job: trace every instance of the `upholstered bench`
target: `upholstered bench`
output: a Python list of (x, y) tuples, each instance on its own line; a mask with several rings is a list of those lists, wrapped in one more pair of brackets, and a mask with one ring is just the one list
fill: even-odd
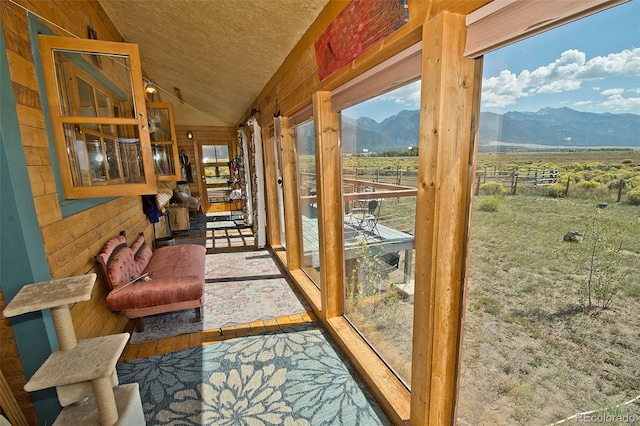
[(101, 269), (109, 293), (106, 299), (107, 307), (114, 311), (121, 311), (130, 318), (135, 320), (137, 331), (144, 330), (143, 317), (156, 314), (195, 308), (195, 321), (200, 321), (204, 289), (204, 277), (206, 249), (199, 245), (178, 245), (163, 247), (153, 251), (148, 247), (142, 233), (130, 247), (128, 247), (124, 230), (120, 235), (109, 240), (96, 257)]

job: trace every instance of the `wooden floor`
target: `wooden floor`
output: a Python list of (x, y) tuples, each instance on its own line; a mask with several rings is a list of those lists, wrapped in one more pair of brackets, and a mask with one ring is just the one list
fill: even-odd
[[(304, 313), (253, 322), (253, 323), (230, 326), (219, 329), (193, 333), (136, 344), (127, 344), (119, 360), (123, 361), (147, 357), (181, 350), (214, 343), (233, 338), (257, 335), (276, 330), (282, 330), (295, 325), (317, 321), (312, 311)], [(130, 333), (134, 330), (134, 321), (129, 321), (126, 331)]]

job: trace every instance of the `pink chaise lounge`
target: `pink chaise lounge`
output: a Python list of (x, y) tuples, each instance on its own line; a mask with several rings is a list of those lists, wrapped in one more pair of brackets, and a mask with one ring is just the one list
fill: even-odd
[[(142, 317), (156, 314), (195, 308), (195, 321), (201, 321), (201, 308), (203, 301), (206, 248), (199, 245), (178, 245), (163, 247), (153, 251), (148, 247), (142, 233), (129, 248), (124, 231), (120, 235), (109, 240), (96, 257), (101, 269), (109, 293), (106, 299), (107, 307), (114, 311), (121, 311), (136, 322), (136, 329), (141, 332), (144, 328)], [(138, 281), (130, 283), (141, 277)]]

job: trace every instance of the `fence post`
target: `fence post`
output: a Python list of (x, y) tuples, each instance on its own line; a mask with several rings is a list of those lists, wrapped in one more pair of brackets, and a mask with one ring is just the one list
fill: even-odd
[(478, 196), (479, 194), (480, 180), (481, 176), (479, 173), (477, 176), (477, 179), (475, 191), (475, 195)]
[(565, 198), (568, 194), (570, 183), (571, 178), (569, 175), (567, 178), (567, 182), (566, 187), (564, 193)]
[(514, 172), (514, 178), (512, 192), (513, 195), (516, 195), (517, 190), (518, 178), (518, 174)]
[(623, 189), (625, 184), (623, 179), (620, 179), (618, 186), (618, 191), (617, 202), (619, 203), (621, 202), (622, 192)]

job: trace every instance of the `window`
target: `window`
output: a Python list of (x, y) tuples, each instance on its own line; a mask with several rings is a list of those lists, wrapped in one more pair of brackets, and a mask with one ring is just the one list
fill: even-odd
[(320, 267), (318, 213), (316, 183), (315, 140), (314, 133), (314, 124), (313, 120), (294, 127), (295, 142), (297, 153), (298, 179), (298, 190), (300, 214), (300, 226), (302, 234), (302, 269), (316, 285), (320, 289)]
[(144, 99), (138, 53), (135, 45), (88, 40), (80, 40), (39, 35), (42, 62), (51, 119), (65, 198), (69, 199), (121, 195), (133, 195), (155, 192), (155, 183)]
[(147, 103), (148, 124), (153, 156), (154, 172), (158, 181), (176, 181), (181, 179), (180, 172), (178, 165), (179, 163), (176, 134), (174, 121), (173, 108), (172, 103), (155, 103)]
[(457, 423), (509, 425), (514, 424), (603, 423), (632, 424), (640, 419), (640, 407), (635, 399), (640, 388), (640, 352), (638, 311), (640, 307), (640, 234), (634, 194), (640, 184), (640, 101), (637, 90), (640, 85), (640, 70), (628, 67), (640, 58), (640, 37), (637, 26), (640, 2), (633, 1), (485, 55), (479, 140), (466, 313)]
[(344, 314), (405, 384), (410, 385), (411, 367), (413, 308), (413, 273), (416, 190), (418, 163), (417, 151), (420, 114), (418, 105), (420, 85), (418, 81), (341, 111), (342, 175), (344, 218), (344, 255), (345, 263)]
[(202, 166), (204, 173), (204, 181), (203, 181), (207, 196), (207, 207), (216, 204), (229, 202), (230, 193), (233, 188), (234, 183), (231, 179), (229, 148), (228, 142), (216, 141), (201, 141)]

